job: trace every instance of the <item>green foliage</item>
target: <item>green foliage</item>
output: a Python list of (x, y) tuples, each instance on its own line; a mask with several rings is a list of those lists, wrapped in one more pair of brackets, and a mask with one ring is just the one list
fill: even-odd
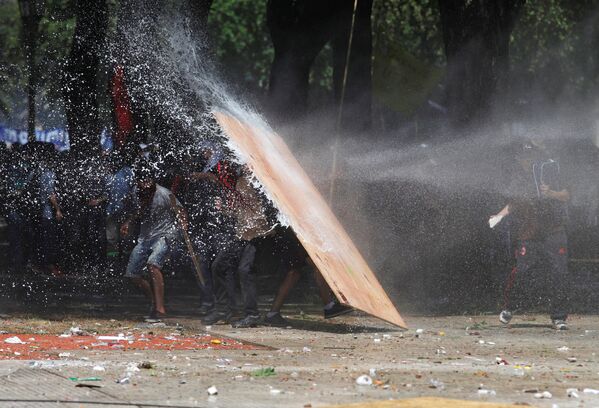
[(19, 47), (21, 43), (18, 30), (14, 29), (20, 25), (17, 2), (5, 2), (0, 4), (0, 113), (8, 116), (10, 109), (10, 95), (12, 94), (13, 88), (18, 82), (20, 71), (19, 67), (22, 63), (22, 54)]
[[(211, 8), (209, 18), (209, 31), (215, 49), (215, 53), (222, 69), (230, 80), (241, 82), (236, 85), (262, 94), (268, 87), (271, 63), (274, 57), (274, 50), (266, 23), (266, 0), (215, 0)], [(330, 92), (332, 88), (332, 50), (328, 44), (319, 55), (313, 65), (310, 80), (314, 93), (319, 94)]]
[(241, 87), (253, 90), (263, 90), (267, 88), (271, 62), (274, 56), (274, 52), (266, 24), (266, 1), (246, 0), (215, 0), (212, 6), (209, 17), (209, 32), (215, 48), (215, 52), (222, 69), (228, 74), (230, 78), (242, 82)]
[(597, 62), (596, 51), (599, 40), (599, 32), (596, 27), (599, 22), (598, 16), (599, 0), (582, 0), (575, 2), (564, 0), (527, 0), (520, 19), (514, 30), (511, 40), (512, 65), (516, 74), (538, 79), (542, 85), (570, 94), (583, 92), (591, 86), (597, 84)]
[[(38, 42), (36, 50), (36, 58), (38, 69), (38, 76), (37, 81), (41, 93), (47, 94), (50, 99), (60, 98), (61, 63), (69, 52), (70, 44), (73, 33), (75, 21), (71, 11), (71, 0), (46, 0), (46, 7), (44, 16), (40, 21)], [(23, 90), (27, 79), (27, 67), (22, 42), (22, 24), (17, 1), (11, 0), (0, 3), (0, 107), (9, 108), (14, 104), (13, 99), (19, 90)]]
[(383, 52), (388, 49), (393, 49), (397, 43), (407, 52), (422, 61), (437, 65), (443, 65), (445, 60), (442, 34), (440, 28), (440, 17), (437, 0), (375, 0), (373, 4), (372, 20), (375, 52)]

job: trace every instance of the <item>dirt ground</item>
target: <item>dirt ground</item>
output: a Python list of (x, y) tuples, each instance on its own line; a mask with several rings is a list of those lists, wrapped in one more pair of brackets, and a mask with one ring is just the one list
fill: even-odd
[[(290, 315), (293, 328), (281, 329), (274, 328), (234, 329), (225, 324), (203, 329), (194, 318), (185, 317), (169, 320), (166, 325), (148, 325), (126, 320), (89, 318), (45, 318), (7, 314), (0, 322), (0, 329), (8, 334), (17, 333), (22, 339), (42, 333), (59, 335), (74, 326), (100, 334), (182, 336), (203, 335), (207, 331), (215, 338), (233, 338), (263, 346), (248, 350), (207, 348), (195, 350), (71, 350), (55, 360), (16, 360), (0, 361), (0, 407), (47, 406), (97, 406), (91, 401), (100, 401), (105, 406), (125, 406), (129, 403), (134, 406), (241, 407), (317, 407), (332, 404), (429, 396), (512, 403), (542, 407), (599, 406), (599, 395), (583, 392), (586, 388), (599, 389), (599, 365), (596, 353), (599, 346), (599, 316), (571, 316), (571, 330), (562, 333), (551, 330), (547, 316), (536, 315), (517, 316), (510, 327), (503, 327), (494, 316), (457, 316), (435, 317), (405, 316), (411, 330), (402, 331), (371, 317), (351, 315), (324, 322), (315, 312)], [(103, 388), (81, 388), (68, 377), (100, 377), (100, 381), (86, 382)], [(356, 378), (369, 374), (374, 385), (356, 385)], [(274, 376), (256, 376), (256, 369), (274, 367)], [(538, 399), (534, 394), (549, 391), (551, 398)], [(570, 388), (578, 388), (578, 398), (567, 395)], [(219, 392), (211, 397), (206, 390), (214, 385)], [(131, 378), (125, 385), (115, 382), (126, 377)], [(149, 368), (136, 368), (143, 361)], [(56, 403), (65, 399), (72, 403)]]

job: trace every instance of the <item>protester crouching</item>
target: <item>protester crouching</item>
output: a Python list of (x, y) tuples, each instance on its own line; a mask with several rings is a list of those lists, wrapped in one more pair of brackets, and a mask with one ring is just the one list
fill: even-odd
[[(243, 303), (242, 319), (231, 322), (234, 328), (254, 327), (261, 323), (261, 317), (258, 311), (254, 264), (256, 252), (256, 241), (270, 233), (271, 229), (265, 214), (262, 200), (251, 182), (251, 176), (247, 168), (237, 169), (233, 164), (221, 161), (219, 177), (227, 193), (226, 200), (219, 204), (223, 213), (230, 216), (232, 234), (227, 244), (217, 255), (212, 266), (216, 297), (216, 306), (214, 311), (202, 320), (205, 325), (232, 321), (236, 305), (236, 284), (239, 279)], [(225, 174), (222, 169), (229, 169)]]
[(223, 155), (214, 143), (204, 143), (199, 150), (191, 153), (186, 159), (183, 174), (174, 179), (172, 190), (182, 202), (188, 213), (189, 223), (189, 234), (193, 243), (194, 249), (199, 256), (200, 265), (205, 284), (200, 286), (202, 296), (201, 305), (199, 311), (200, 316), (205, 316), (214, 309), (214, 292), (211, 265), (223, 244), (224, 239), (220, 228), (223, 224), (219, 218), (219, 211), (216, 207), (216, 203), (222, 199), (220, 195), (222, 187), (217, 175), (217, 164)]
[[(141, 289), (151, 303), (150, 313), (147, 320), (151, 322), (158, 321), (166, 316), (164, 297), (164, 284), (163, 267), (179, 244), (178, 222), (187, 229), (187, 219), (179, 201), (175, 198), (171, 191), (157, 184), (150, 169), (143, 167), (136, 169), (135, 175), (137, 180), (135, 212), (121, 226), (120, 231), (123, 236), (127, 236), (132, 222), (136, 220), (140, 220), (140, 230), (137, 243), (130, 255), (125, 276)], [(179, 208), (180, 219), (178, 221), (171, 199), (175, 200), (174, 205)]]

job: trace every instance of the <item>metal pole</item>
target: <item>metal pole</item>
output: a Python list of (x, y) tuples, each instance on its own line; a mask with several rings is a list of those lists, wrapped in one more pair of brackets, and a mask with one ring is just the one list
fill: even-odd
[(354, 0), (353, 10), (349, 36), (348, 41), (348, 47), (346, 55), (346, 59), (342, 84), (339, 107), (336, 123), (336, 134), (333, 149), (333, 153), (331, 175), (331, 180), (328, 199), (330, 208), (332, 207), (335, 190), (336, 180), (338, 148), (342, 119), (345, 94), (351, 51), (355, 22), (358, 0)]

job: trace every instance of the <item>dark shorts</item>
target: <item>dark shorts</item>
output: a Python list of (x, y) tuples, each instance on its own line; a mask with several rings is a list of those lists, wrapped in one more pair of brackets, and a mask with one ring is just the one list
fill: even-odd
[(277, 237), (275, 240), (275, 253), (281, 261), (282, 267), (287, 270), (294, 269), (299, 270), (305, 265), (308, 254), (300, 242), (291, 228), (285, 228)]

